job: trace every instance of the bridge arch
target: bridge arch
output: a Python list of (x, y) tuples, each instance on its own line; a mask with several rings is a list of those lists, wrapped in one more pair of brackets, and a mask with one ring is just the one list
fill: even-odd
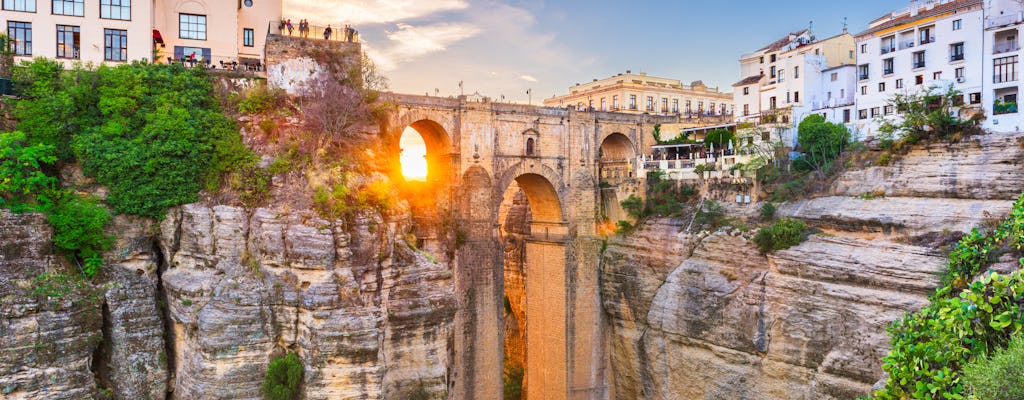
[[(427, 180), (432, 182), (439, 181), (446, 181), (451, 179), (452, 161), (453, 146), (451, 137), (445, 128), (439, 123), (430, 119), (420, 119), (399, 127), (399, 131), (392, 131), (390, 140), (394, 153), (397, 154), (405, 149), (401, 149), (401, 139), (409, 129), (414, 130), (422, 139), (424, 143), (427, 168)], [(396, 157), (397, 166), (400, 166), (400, 160)], [(402, 169), (396, 167), (396, 172)]]
[(600, 146), (601, 154), (600, 158), (602, 162), (609, 161), (623, 161), (635, 159), (636, 154), (636, 150), (635, 146), (627, 136), (621, 133), (616, 132), (606, 136), (602, 141)]

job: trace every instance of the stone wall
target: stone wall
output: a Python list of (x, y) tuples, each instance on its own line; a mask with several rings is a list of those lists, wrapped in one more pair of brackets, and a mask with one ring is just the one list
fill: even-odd
[(267, 79), (270, 87), (283, 89), (290, 94), (296, 94), (305, 82), (313, 79), (323, 71), (327, 71), (347, 73), (351, 68), (358, 66), (361, 61), (362, 51), (359, 43), (320, 40), (278, 35), (269, 35), (267, 39), (266, 50)]

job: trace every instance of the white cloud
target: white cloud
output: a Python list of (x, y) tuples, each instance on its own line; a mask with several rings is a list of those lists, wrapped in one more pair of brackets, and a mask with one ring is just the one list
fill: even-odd
[(313, 24), (350, 24), (356, 27), (374, 24), (383, 24), (418, 18), (445, 11), (460, 10), (470, 6), (466, 0), (319, 0), (315, 1), (305, 0), (285, 0), (284, 5), (284, 16), (296, 19), (308, 18)]
[(463, 23), (445, 23), (422, 26), (415, 26), (403, 23), (398, 23), (398, 30), (385, 33), (388, 41), (385, 47), (381, 49), (363, 45), (367, 52), (382, 71), (392, 71), (400, 64), (409, 62), (426, 55), (444, 51), (452, 44), (476, 35), (482, 30), (474, 25)]
[(530, 75), (521, 75), (519, 78), (525, 81), (532, 82), (536, 82), (539, 80), (538, 79)]

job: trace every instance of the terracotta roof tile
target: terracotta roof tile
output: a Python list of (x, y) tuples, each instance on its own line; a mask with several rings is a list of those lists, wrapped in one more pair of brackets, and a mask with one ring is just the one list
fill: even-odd
[(857, 37), (870, 34), (908, 23), (918, 20), (938, 15), (958, 9), (982, 4), (983, 0), (955, 0), (948, 3), (935, 5), (931, 10), (924, 10), (920, 12), (915, 16), (908, 14), (902, 16), (883, 23), (879, 25), (857, 34)]

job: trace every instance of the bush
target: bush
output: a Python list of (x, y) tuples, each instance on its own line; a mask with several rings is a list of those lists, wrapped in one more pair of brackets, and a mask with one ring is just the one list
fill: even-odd
[(772, 202), (768, 202), (763, 204), (760, 208), (760, 214), (762, 220), (766, 221), (774, 219), (777, 208)]
[(247, 90), (243, 99), (238, 102), (238, 111), (244, 114), (260, 114), (277, 109), (283, 106), (285, 102), (285, 95), (283, 90), (277, 89), (270, 89), (264, 84), (257, 84), (254, 88)]
[(523, 366), (514, 365), (506, 365), (504, 369), (503, 378), (503, 400), (518, 400), (522, 398), (523, 390), (522, 384), (525, 373)]
[(699, 227), (707, 227), (713, 229), (715, 229), (721, 226), (724, 220), (725, 212), (724, 208), (717, 202), (712, 200), (706, 200), (701, 206), (695, 215), (694, 220), (695, 225)]
[(43, 168), (51, 165), (57, 161), (55, 146), (43, 143), (30, 144), (25, 134), (19, 131), (5, 133), (0, 133), (0, 207), (6, 207), (17, 206), (26, 202), (35, 204), (35, 195), (54, 187), (57, 183), (57, 179), (44, 173)]
[(992, 357), (979, 357), (964, 368), (963, 380), (966, 387), (970, 390), (977, 400), (1015, 400), (1024, 399), (1024, 336), (1019, 335), (1010, 342), (1008, 349), (996, 352)]
[(645, 215), (644, 208), (644, 200), (639, 197), (631, 194), (628, 198), (620, 202), (622, 207), (628, 214), (630, 216), (634, 218), (640, 218)]
[(803, 119), (798, 126), (798, 143), (805, 154), (801, 159), (794, 163), (794, 167), (804, 170), (818, 170), (831, 163), (848, 145), (850, 141), (850, 134), (845, 125), (826, 122), (822, 115), (814, 114)]
[(616, 233), (621, 235), (626, 234), (632, 231), (636, 227), (629, 222), (624, 220), (621, 220), (616, 222)]
[(268, 367), (263, 387), (265, 398), (269, 400), (295, 400), (298, 396), (298, 387), (301, 382), (303, 373), (303, 366), (295, 352), (289, 352), (287, 355), (273, 359)]
[(755, 236), (754, 241), (758, 246), (761, 253), (766, 254), (775, 251), (789, 248), (799, 244), (806, 239), (808, 228), (803, 222), (788, 218), (783, 218), (769, 227), (760, 229)]
[(103, 264), (102, 252), (108, 250), (114, 239), (104, 233), (104, 227), (112, 218), (108, 210), (101, 206), (95, 198), (89, 197), (84, 198), (72, 193), (66, 193), (52, 206), (48, 210), (47, 216), (50, 224), (54, 229), (53, 243), (56, 247), (82, 260), (82, 270), (86, 276), (94, 276)]

